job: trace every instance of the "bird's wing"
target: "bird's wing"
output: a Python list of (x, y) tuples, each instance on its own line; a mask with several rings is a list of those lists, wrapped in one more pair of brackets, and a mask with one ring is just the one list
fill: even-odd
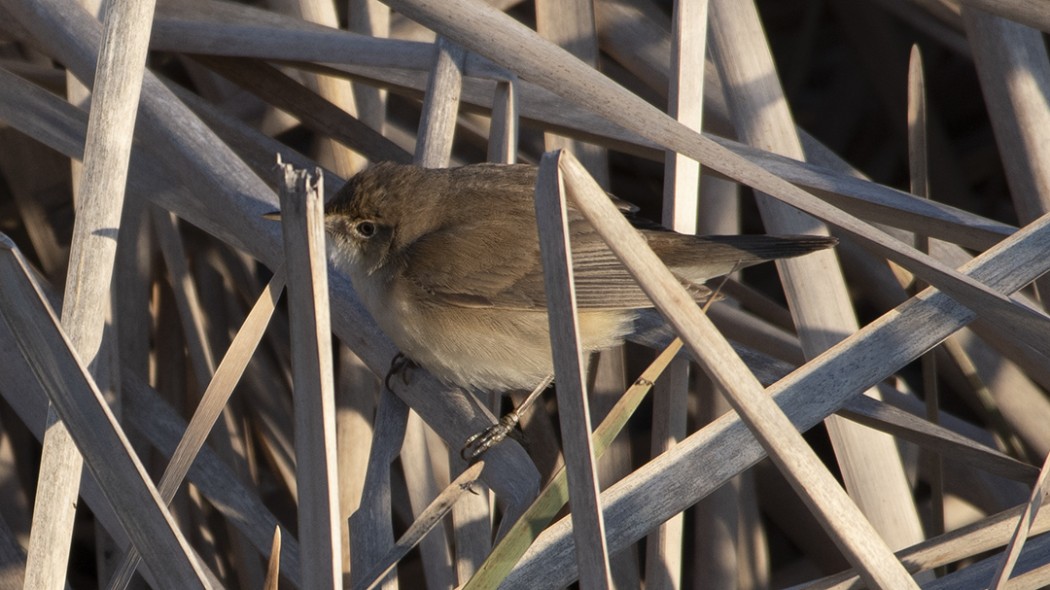
[[(494, 229), (490, 220), (481, 220), (486, 231), (461, 225), (431, 233), (412, 245), (410, 253), (402, 258), (411, 264), (405, 272), (426, 295), (451, 305), (516, 310), (541, 310), (546, 308), (546, 298), (535, 226), (518, 219)], [(576, 214), (570, 217), (574, 277), (577, 304), (580, 309), (600, 310), (648, 308), (653, 305), (633, 278), (591, 227)], [(705, 286), (682, 280), (698, 301), (706, 300), (711, 292)], [(442, 252), (441, 257), (429, 253)]]

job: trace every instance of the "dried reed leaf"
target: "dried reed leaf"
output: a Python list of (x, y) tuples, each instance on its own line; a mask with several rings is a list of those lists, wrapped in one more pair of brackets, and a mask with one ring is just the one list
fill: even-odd
[(1030, 499), (1019, 518), (1014, 532), (1007, 546), (1001, 562), (995, 573), (990, 587), (999, 590), (1005, 588), (1022, 550), (1031, 532), (1036, 518), (1047, 496), (1050, 492), (1050, 456), (1048, 456), (1033, 487)]
[[(265, 289), (235, 338), (208, 385), (196, 410), (165, 470), (158, 485), (158, 492), (165, 503), (170, 503), (201, 449), (259, 343), (284, 287), (285, 279), (283, 269), (279, 269)], [(132, 550), (127, 553), (111, 584), (118, 588), (125, 588), (137, 566), (138, 560), (137, 552)]]
[(264, 590), (278, 590), (278, 585), (280, 573), (281, 531), (279, 527), (275, 527), (273, 537), (273, 541), (268, 564)]
[(484, 459), (471, 465), (449, 484), (419, 516), (399, 539), (395, 545), (368, 574), (364, 575), (361, 582), (353, 587), (372, 590), (389, 574), (400, 560), (426, 536), (467, 492), (477, 494), (478, 492), (472, 489), (484, 467)]

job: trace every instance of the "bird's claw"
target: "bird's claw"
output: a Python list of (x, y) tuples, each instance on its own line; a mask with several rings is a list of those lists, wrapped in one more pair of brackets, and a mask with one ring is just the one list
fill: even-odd
[(386, 389), (392, 392), (393, 390), (390, 384), (390, 380), (395, 374), (400, 374), (403, 385), (408, 383), (407, 373), (406, 369), (415, 367), (416, 363), (399, 351), (392, 359), (387, 373), (384, 379), (384, 385)]
[(461, 457), (466, 461), (471, 462), (477, 459), (487, 451), (501, 442), (510, 435), (520, 419), (520, 414), (516, 411), (512, 411), (501, 418), (498, 423), (492, 425), (480, 432), (473, 435), (467, 439), (460, 452)]

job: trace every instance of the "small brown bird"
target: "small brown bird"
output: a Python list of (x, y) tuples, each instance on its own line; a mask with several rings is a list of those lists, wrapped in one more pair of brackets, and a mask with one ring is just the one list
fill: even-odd
[[(405, 356), (449, 384), (482, 391), (530, 390), (553, 374), (544, 285), (534, 208), (534, 190), (537, 172), (536, 166), (479, 164), (447, 169), (430, 169), (382, 162), (355, 175), (326, 206), (329, 252), (335, 264), (347, 272), (365, 307)], [(582, 348), (589, 352), (616, 346), (631, 332), (636, 311), (653, 305), (595, 231), (570, 205), (570, 233)], [(823, 236), (740, 236), (700, 237), (678, 234), (655, 226), (636, 223), (649, 245), (701, 303), (712, 295), (702, 282), (766, 260), (803, 255), (836, 244), (834, 238)]]

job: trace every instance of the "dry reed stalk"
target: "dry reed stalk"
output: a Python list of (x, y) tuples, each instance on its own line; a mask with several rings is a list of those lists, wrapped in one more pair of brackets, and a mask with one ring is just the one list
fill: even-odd
[[(108, 291), (112, 277), (118, 229), (144, 66), (154, 9), (153, 1), (115, 7), (107, 15), (100, 49), (93, 103), (88, 124), (78, 212), (67, 272), (67, 292), (62, 309), (63, 327), (77, 354), (91, 365), (105, 348), (102, 342)], [(83, 461), (72, 439), (55, 410), (49, 410), (38, 490), (34, 508), (34, 523), (26, 565), (26, 584), (31, 587), (60, 588), (64, 583)]]
[[(612, 53), (636, 75), (647, 80), (654, 90), (662, 92), (667, 88), (671, 40), (669, 35), (670, 23), (662, 24), (666, 17), (649, 2), (628, 2), (624, 0), (610, 0), (599, 3), (599, 31), (603, 40), (603, 49)], [(707, 62), (704, 103), (708, 111), (708, 129), (718, 133), (710, 138), (739, 153), (750, 148), (741, 148), (720, 136), (731, 136), (728, 106), (723, 96), (722, 82), (715, 71), (714, 63)], [(812, 170), (812, 164), (799, 166), (798, 162), (762, 152), (753, 152), (761, 159), (758, 163), (797, 184), (799, 180), (795, 175), (806, 169)], [(822, 161), (839, 158), (803, 130), (798, 129), (809, 161), (813, 161), (818, 153)], [(896, 225), (899, 215), (881, 215), (874, 206), (861, 211), (850, 208), (839, 199), (834, 203), (863, 218)], [(822, 194), (823, 187), (802, 181), (801, 185), (826, 199), (834, 196)], [(846, 184), (859, 181), (844, 174), (838, 181)], [(927, 206), (922, 200), (908, 199), (912, 206)], [(985, 249), (1002, 238), (1004, 234), (980, 247)], [(931, 233), (938, 224), (920, 226)], [(888, 188), (884, 185), (873, 185), (873, 190), (882, 191)], [(941, 238), (956, 241), (961, 235), (956, 238)], [(848, 190), (844, 194), (854, 194)]]
[[(547, 525), (568, 500), (568, 488), (566, 471), (563, 466), (554, 476), (522, 517), (499, 542), (475, 576), (464, 586), (464, 590), (472, 590), (494, 586), (504, 579), (536, 537), (539, 530)], [(617, 402), (594, 432), (593, 439), (594, 454), (600, 457), (606, 452), (652, 388), (655, 382), (664, 372), (682, 348), (682, 342), (677, 339), (667, 346)]]
[[(974, 396), (987, 401), (980, 402), (987, 408), (993, 409), (989, 419), (993, 422), (1006, 420), (1012, 422), (1013, 427), (1002, 424), (1001, 433), (1014, 429), (1025, 436), (1026, 441), (1037, 449), (1046, 448), (1045, 429), (1031, 427), (1042, 423), (1047, 410), (1046, 400), (1029, 377), (1034, 378), (1045, 387), (1049, 382), (1044, 374), (1045, 358), (1013, 343), (1010, 331), (993, 323), (977, 321), (971, 327), (974, 331), (1004, 353), (997, 352), (967, 329), (948, 338), (946, 348), (954, 361), (973, 383)], [(858, 276), (867, 284), (870, 291), (884, 298), (891, 293), (898, 293), (890, 297), (895, 305), (906, 299), (895, 279), (873, 280), (880, 276), (880, 269), (867, 264), (867, 272)], [(958, 268), (973, 259), (961, 249), (939, 241), (932, 241), (932, 251), (936, 257)], [(826, 151), (821, 151), (821, 159), (829, 161), (829, 165), (849, 170), (848, 166), (835, 162), (835, 156)], [(995, 402), (993, 392), (1011, 392)], [(1023, 454), (1019, 446), (1011, 442), (1011, 448)], [(1004, 440), (1017, 440), (1017, 436), (1005, 435)], [(928, 235), (933, 235), (933, 228), (928, 225)], [(848, 243), (842, 246), (849, 249)]]
[[(6, 377), (12, 379), (15, 386), (13, 390), (5, 390), (6, 400), (17, 413), (24, 424), (32, 427), (32, 435), (41, 441), (48, 405), (47, 396), (37, 378), (33, 375), (25, 360), (17, 350), (5, 349), (4, 365), (6, 369)], [(109, 501), (103, 497), (103, 492), (93, 478), (87, 478), (81, 489), (81, 496), (86, 500), (96, 517), (113, 536), (118, 546), (126, 546), (129, 542), (123, 528), (118, 522), (118, 516), (110, 507)], [(235, 506), (239, 503), (237, 486), (221, 481), (222, 477), (213, 477), (219, 486), (218, 490), (232, 495), (218, 505)], [(7, 324), (3, 323), (3, 342), (14, 342), (15, 338), (8, 330)], [(255, 506), (241, 514), (265, 513), (265, 509)], [(141, 427), (146, 432), (154, 433), (157, 426), (155, 422)], [(137, 389), (127, 401), (134, 401), (140, 397)], [(149, 571), (144, 573), (150, 582), (157, 585)], [(157, 413), (149, 413), (149, 419), (157, 418)], [(49, 296), (49, 300), (55, 302), (55, 296)], [(13, 391), (18, 391), (18, 395), (10, 395)], [(212, 576), (211, 580), (214, 586), (216, 582)], [(251, 519), (242, 519), (245, 523)], [(151, 395), (157, 395), (150, 390)], [(204, 572), (210, 576), (210, 572)]]
[(761, 391), (761, 387), (724, 340), (718, 341), (717, 330), (701, 315), (686, 316), (683, 312), (691, 307), (684, 303), (688, 298), (683, 289), (635, 234), (631, 234), (627, 222), (618, 215), (609, 215), (612, 204), (600, 201), (601, 192), (569, 156), (563, 162), (568, 189), (576, 205), (626, 266), (630, 269), (646, 292), (674, 326), (704, 369), (730, 397), (735, 409), (741, 414), (763, 446), (834, 539), (847, 558), (863, 570), (863, 576), (869, 583), (881, 587), (913, 587), (915, 583), (889, 553), (884, 543), (845, 495), (794, 430), (785, 416)]
[[(339, 442), (338, 455), (341, 491), (340, 500), (340, 520), (345, 524), (360, 504), (372, 435), (372, 417), (374, 412), (377, 380), (357, 355), (344, 346), (339, 347), (339, 369), (337, 387), (337, 438)], [(348, 5), (348, 28), (350, 32), (378, 38), (389, 37), (391, 15), (389, 9), (377, 0), (349, 0)], [(387, 110), (387, 91), (364, 84), (355, 84), (353, 89), (360, 120), (373, 130), (383, 134), (386, 128)], [(351, 565), (349, 527), (343, 525), (344, 580)]]
[[(445, 451), (445, 445), (434, 439), (418, 414), (409, 413), (405, 433), (400, 445), (400, 459), (408, 495), (408, 505), (413, 515), (421, 515), (448, 483), (449, 475), (448, 455)], [(426, 580), (435, 580), (444, 585), (454, 585), (455, 575), (453, 552), (448, 535), (448, 528), (444, 522), (439, 522), (439, 534), (425, 536), (420, 548)], [(385, 518), (394, 518), (392, 513)]]
[(1026, 2), (1022, 0), (963, 0), (960, 4), (966, 7), (971, 7), (987, 11), (992, 14), (1004, 17), (1043, 31), (1050, 30), (1050, 9), (1043, 5)]
[[(980, 10), (964, 7), (962, 13), (987, 101), (992, 124), (995, 131), (1020, 223), (1025, 224), (1050, 211), (1050, 173), (1042, 163), (1050, 155), (1036, 130), (1050, 124), (1050, 110), (1044, 98), (1050, 87), (1050, 60), (1040, 32), (1020, 24), (990, 15)], [(1037, 281), (1037, 291), (1050, 293), (1050, 282)]]
[(857, 397), (845, 405), (838, 413), (849, 419), (895, 435), (938, 453), (950, 456), (955, 460), (969, 463), (983, 471), (1027, 483), (1032, 481), (1035, 475), (1033, 467), (988, 447), (974, 442), (970, 439), (924, 420), (912, 414), (876, 400)]
[[(159, 497), (156, 490), (90, 376), (76, 354), (42, 293), (30, 277), (26, 263), (14, 245), (5, 237), (3, 257), (4, 290), (0, 310), (21, 352), (58, 414), (68, 426), (71, 439), (88, 461), (88, 465), (110, 502), (117, 506), (117, 515), (163, 587), (173, 588), (183, 585), (205, 588), (209, 586), (204, 573)], [(26, 581), (41, 579), (32, 574), (27, 563)]]
[(467, 54), (462, 48), (446, 39), (439, 39), (436, 45), (434, 63), (429, 75), (422, 116), (419, 124), (420, 132), (416, 147), (414, 160), (419, 165), (426, 167), (443, 167), (447, 165), (451, 155), (453, 138), (459, 106), (463, 71)]
[[(714, 140), (734, 152), (745, 157), (853, 215), (885, 227), (924, 232), (938, 239), (981, 250), (986, 249), (1014, 232), (1016, 228), (935, 202), (915, 199), (903, 192), (862, 179), (844, 162), (831, 160), (834, 155), (824, 152), (826, 162), (821, 165), (804, 164), (773, 154), (745, 147), (732, 141), (712, 136)], [(805, 157), (814, 158), (813, 150), (809, 150)]]
[[(1038, 123), (1045, 106), (1031, 101), (1048, 61), (1031, 27), (1046, 29), (1046, 10), (1030, 3), (977, 0), (854, 4), (762, 3), (765, 32), (735, 36), (732, 42), (750, 50), (768, 43), (778, 54), (778, 71), (740, 93), (702, 56), (693, 60), (692, 79), (704, 82), (705, 140), (658, 114), (674, 98), (672, 45), (701, 36), (676, 33), (665, 7), (652, 0), (601, 0), (593, 5), (593, 24), (561, 14), (551, 2), (538, 5), (541, 34), (563, 25), (601, 53), (598, 61), (572, 59), (521, 28), (470, 26), (471, 20), (496, 14), (472, 2), (451, 2), (436, 36), (466, 48), (456, 82), (431, 90), (435, 34), (370, 0), (351, 0), (352, 33), (243, 5), (202, 0), (161, 3), (143, 86), (139, 138), (127, 173), (131, 206), (124, 212), (116, 264), (118, 345), (99, 357), (99, 376), (124, 371), (120, 419), (138, 455), (161, 468), (188, 429), (182, 418), (214, 372), (212, 356), (229, 342), (259, 289), (260, 265), (281, 265), (280, 235), (258, 215), (273, 208), (272, 154), (312, 170), (308, 146), (338, 140), (368, 157), (405, 160), (413, 145), (437, 139), (434, 162), (538, 160), (542, 131), (609, 153), (610, 190), (626, 198), (697, 187), (658, 169), (664, 160), (707, 157), (700, 205), (706, 232), (760, 231), (747, 206), (737, 215), (707, 199), (733, 204), (740, 177), (878, 242), (874, 253), (846, 240), (840, 246), (852, 300), (874, 322), (807, 364), (793, 323), (758, 268), (725, 289), (743, 308), (714, 307), (710, 316), (800, 430), (835, 413), (896, 437), (911, 486), (937, 480), (915, 451), (944, 455), (945, 522), (948, 528), (1023, 501), (1037, 470), (992, 448), (1041, 462), (1047, 450), (1050, 375), (1043, 317), (1029, 314), (1031, 288), (1006, 300), (963, 275), (1006, 293), (1046, 271), (1047, 221), (1038, 214)], [(845, 567), (806, 509), (776, 496), (790, 494), (767, 464), (749, 470), (765, 453), (732, 412), (640, 466), (651, 433), (640, 423), (616, 441), (600, 467), (612, 580), (624, 586), (768, 587), (817, 577), (804, 566)], [(409, 405), (453, 447), (492, 420), (491, 411), (416, 370), (384, 392), (373, 431), (375, 374), (384, 375), (394, 350), (359, 306), (345, 275), (331, 275), (333, 329), (344, 340), (339, 417), (341, 516), (355, 512), (352, 541), (329, 565), (358, 580), (394, 545), (394, 527), (413, 521), (458, 467), (452, 452), (414, 417), (405, 436)], [(261, 587), (277, 521), (294, 523), (289, 507), (315, 496), (295, 478), (309, 468), (295, 458), (287, 329), (278, 322), (268, 330), (242, 379), (242, 394), (211, 409), (223, 418), (186, 475), (192, 485), (171, 504), (210, 583)], [(102, 28), (82, 9), (64, 0), (1, 0), (0, 117), (8, 126), (0, 159), (0, 227), (31, 252), (52, 281), (60, 281), (69, 226), (49, 209), (68, 202), (66, 159), (82, 157), (88, 115), (63, 100), (65, 77), (92, 78)], [(570, 516), (523, 536), (517, 520), (538, 488), (537, 470), (512, 441), (488, 454), (482, 475), (497, 495), (461, 497), (418, 557), (410, 554), (381, 584), (494, 585), (509, 574), (506, 587), (568, 584), (577, 577)], [(0, 550), (8, 523), (24, 548), (31, 524), (10, 515), (33, 491), (24, 481), (45, 423), (48, 400), (6, 324), (0, 321)], [(923, 42), (930, 60), (929, 183), (946, 203), (924, 201), (888, 185), (904, 159), (903, 49), (897, 17), (931, 36)], [(1004, 547), (1021, 516), (1019, 509), (901, 551), (909, 571), (929, 571), (991, 550), (990, 557), (933, 582), (931, 588), (987, 585), (1010, 551)], [(820, 142), (785, 118), (780, 131), (797, 137), (807, 164), (733, 141), (733, 116), (778, 76), (802, 126), (817, 132)], [(1017, 205), (995, 198), (1007, 189), (991, 180), (990, 129), (968, 112), (967, 140), (959, 142), (959, 116), (977, 102), (960, 93), (947, 107), (937, 92), (971, 51), (976, 56)], [(80, 491), (97, 524), (98, 581), (104, 583), (129, 540), (100, 485), (88, 476)], [(699, 501), (719, 497), (714, 521), (685, 518), (685, 528), (698, 547), (682, 558), (684, 578), (675, 581), (676, 554), (651, 535), (644, 576), (636, 542)], [(590, 411), (597, 420), (641, 358), (632, 350), (598, 359)], [(925, 421), (906, 365), (943, 340), (936, 353), (944, 409), (931, 409)], [(1039, 514), (1008, 585), (1038, 587), (1049, 571)], [(348, 78), (359, 91), (361, 122), (294, 80), (317, 75)], [(526, 444), (541, 473), (552, 474), (560, 446), (546, 414), (523, 420)], [(854, 44), (864, 65), (824, 79), (836, 100), (815, 110), (810, 86), (841, 53), (825, 51), (830, 40)], [(656, 431), (672, 417), (696, 429), (721, 411), (710, 398), (689, 396), (676, 412), (656, 408)], [(284, 582), (295, 586), (302, 576), (297, 539), (285, 529), (280, 558)], [(416, 130), (420, 100), (446, 109), (441, 121)], [(880, 101), (896, 118), (886, 133), (862, 105)], [(859, 143), (881, 154), (858, 161), (874, 182), (843, 161), (857, 156)], [(908, 298), (918, 282), (911, 271), (935, 281), (951, 295), (928, 289)], [(522, 18), (533, 4), (507, 0), (495, 9)], [(928, 235), (932, 258), (889, 242), (909, 243)], [(198, 64), (192, 53), (239, 81), (241, 91)], [(783, 568), (783, 536), (805, 553)], [(691, 566), (707, 548), (722, 551), (711, 568)], [(808, 6), (784, 45), (784, 21)], [(1026, 75), (1001, 81), (996, 70), (1006, 63)], [(24, 555), (0, 553), (18, 578)], [(855, 397), (875, 385), (890, 403)], [(893, 502), (929, 501), (919, 487)], [(166, 583), (145, 565), (138, 570), (152, 586)], [(83, 568), (74, 562), (64, 581), (77, 586)], [(494, 527), (515, 547), (489, 545)], [(12, 53), (15, 38), (43, 51)], [(275, 108), (288, 109), (303, 121), (274, 117)], [(325, 171), (329, 195), (343, 178)], [(653, 346), (660, 338), (648, 332), (634, 337)], [(641, 203), (648, 216), (661, 207), (655, 200)], [(407, 12), (422, 1), (395, 0)], [(909, 266), (890, 269), (883, 254)], [(58, 151), (27, 148), (34, 139)], [(784, 183), (819, 196), (820, 204)], [(862, 75), (876, 84), (861, 90)]]
[(1006, 587), (1011, 574), (1017, 563), (1024, 545), (1032, 533), (1036, 518), (1050, 490), (1050, 457), (1049, 455), (1033, 487), (1031, 497), (1017, 521), (1016, 529), (1011, 537), (1000, 563), (997, 568), (990, 587), (1000, 590)]
[[(714, 589), (728, 589), (744, 586), (767, 587), (770, 568), (764, 551), (766, 536), (761, 527), (755, 525), (759, 519), (754, 474), (748, 472), (734, 478), (699, 502), (693, 511), (696, 519), (693, 535), (697, 548), (694, 554), (697, 565), (690, 580), (694, 586), (709, 585)], [(799, 365), (804, 361), (796, 338), (777, 329), (776, 325), (791, 327), (790, 314), (784, 308), (762, 295), (739, 284), (735, 275), (725, 282), (721, 290), (748, 309), (756, 312), (763, 319), (758, 321), (738, 311), (731, 305), (711, 307), (706, 313), (733, 341)], [(704, 204), (698, 234), (740, 234), (741, 219), (739, 189), (736, 185), (706, 173), (701, 182), (700, 202)], [(732, 410), (722, 393), (709, 383), (704, 383), (699, 398), (698, 427)], [(732, 316), (748, 323), (742, 327), (740, 321), (734, 321), (732, 328), (720, 322), (719, 317)], [(739, 292), (745, 290), (753, 297), (741, 297)], [(756, 331), (758, 342), (751, 337)]]
[[(357, 115), (357, 107), (351, 86), (347, 81), (327, 76), (306, 73), (303, 77), (304, 85), (337, 107), (353, 115)], [(317, 23), (329, 27), (338, 28), (339, 20), (334, 2), (326, 0), (283, 0), (275, 3), (279, 10), (293, 14), (308, 23)], [(364, 166), (365, 161), (360, 154), (329, 138), (322, 136), (320, 147), (320, 161), (344, 178), (352, 175)]]
[[(1007, 543), (1013, 530), (1026, 507), (1022, 505), (985, 518), (940, 536), (928, 539), (922, 543), (896, 553), (912, 571), (928, 570), (964, 559), (988, 550), (1000, 547)], [(846, 571), (835, 575), (795, 587), (810, 590), (841, 590), (856, 585), (859, 581), (854, 571)], [(1044, 515), (1033, 523), (1032, 532), (1044, 532), (1050, 528), (1050, 516)]]
[[(679, 0), (674, 3), (671, 58), (671, 75), (667, 113), (693, 130), (702, 130), (704, 66), (707, 47), (708, 0)], [(700, 166), (698, 162), (672, 151), (665, 154), (662, 224), (677, 233), (697, 234), (700, 182)], [(652, 456), (660, 455), (686, 436), (687, 430), (689, 379), (689, 360), (681, 357), (671, 365), (665, 378), (658, 384), (654, 398), (652, 448)], [(658, 530), (647, 538), (646, 553), (646, 584), (655, 589), (681, 587), (684, 514), (679, 514), (661, 525)], [(716, 559), (713, 553), (697, 555), (699, 563), (710, 563)], [(705, 546), (716, 552), (726, 551), (726, 547)]]
[[(921, 53), (918, 47), (913, 45), (909, 60), (908, 81), (908, 132), (910, 189), (913, 195), (926, 199), (930, 198), (930, 182), (928, 170), (927, 107), (925, 73)], [(931, 506), (927, 529), (932, 536), (945, 533), (944, 516), (944, 478), (940, 454), (928, 453), (922, 460), (927, 461), (931, 494)], [(921, 367), (923, 375), (923, 395), (925, 402), (927, 420), (932, 424), (937, 425), (940, 412), (936, 356), (935, 351), (929, 351), (921, 357)], [(930, 251), (930, 241), (927, 235), (917, 232), (915, 236), (915, 247), (928, 255)], [(916, 280), (910, 293), (914, 295), (927, 285)]]
[[(40, 263), (41, 269), (47, 276), (55, 278), (64, 275), (68, 259), (68, 247), (62, 245), (48, 214), (58, 208), (59, 204), (53, 201), (55, 184), (55, 179), (61, 177), (60, 166), (66, 166), (67, 162), (63, 161), (38, 143), (8, 127), (0, 132), (0, 141), (9, 148), (0, 153), (0, 169), (13, 185), (12, 192), (30, 242)], [(35, 168), (40, 171), (36, 174), (21, 174), (20, 171)]]
[(323, 209), (323, 181), (320, 174), (294, 169), (291, 165), (278, 162), (280, 176), (281, 222), (286, 254), (291, 327), (292, 369), (295, 412), (296, 477), (299, 490), (298, 531), (305, 559), (301, 584), (308, 588), (336, 588), (342, 585), (342, 556), (339, 544), (341, 540), (335, 458), (335, 422), (333, 361), (331, 345)]
[[(583, 0), (539, 0), (535, 2), (536, 16), (536, 31), (543, 37), (565, 49), (583, 63), (594, 68), (598, 68), (598, 43), (596, 38), (595, 11), (594, 3)], [(571, 140), (546, 132), (544, 140), (545, 150), (565, 149), (581, 160), (594, 177), (604, 186), (609, 186), (608, 156), (605, 149), (598, 145)]]
[(380, 134), (351, 116), (334, 104), (313, 93), (278, 70), (262, 63), (212, 57), (197, 58), (225, 77), (250, 91), (258, 94), (268, 103), (281, 108), (296, 116), (300, 122), (335, 139), (345, 146), (367, 155), (375, 161), (396, 161), (407, 163), (411, 160), (409, 155)]
[[(357, 587), (365, 583), (365, 577), (395, 545), (392, 519), (391, 464), (397, 457), (400, 442), (404, 439), (408, 416), (408, 406), (389, 390), (380, 394), (373, 425), (374, 435), (369, 457), (361, 506), (351, 517), (349, 523), (351, 534), (351, 586)], [(394, 576), (387, 576), (384, 580), (383, 588), (395, 587), (397, 581)]]
[[(389, 8), (377, 0), (351, 0), (348, 4), (348, 31), (355, 33), (376, 38), (389, 37), (391, 14)], [(354, 95), (361, 120), (373, 129), (382, 133), (385, 125), (387, 97), (385, 91), (362, 84), (354, 87)]]
[[(714, 1), (712, 7), (712, 30), (718, 65), (726, 87), (738, 133), (748, 143), (800, 160), (804, 154), (769, 52), (753, 2)], [(843, 422), (832, 415), (826, 423), (847, 490), (860, 509), (891, 548), (900, 548), (921, 540), (922, 531), (907, 480), (893, 440), (887, 436)], [(812, 358), (831, 347), (845, 335), (856, 331), (858, 324), (836, 256), (831, 250), (778, 263), (785, 290), (806, 357)], [(794, 209), (772, 200), (759, 198), (758, 203), (765, 227), (775, 233), (826, 233), (827, 228)], [(878, 396), (877, 391), (870, 390), (866, 395)]]
[(351, 564), (349, 519), (362, 504), (366, 471), (374, 433), (373, 420), (378, 390), (378, 378), (368, 370), (364, 363), (345, 346), (340, 346), (339, 351), (336, 397), (337, 409), (337, 458), (339, 470), (340, 498), (340, 522), (344, 523), (340, 530), (346, 535), (342, 540), (344, 581), (349, 573)]
[(546, 153), (540, 166), (536, 187), (536, 214), (543, 268), (555, 372), (563, 450), (569, 487), (569, 499), (581, 585), (586, 588), (610, 588), (612, 583), (607, 545), (593, 449), (591, 443), (591, 420), (587, 399), (575, 295), (564, 181), (561, 170), (562, 151)]
[[(161, 134), (179, 139), (174, 143), (158, 140), (159, 144), (171, 145), (179, 150), (178, 165), (199, 172), (182, 178), (199, 190), (198, 195), (208, 195), (210, 205), (202, 206), (193, 195), (167, 192), (155, 193), (162, 205), (221, 239), (245, 250), (267, 263), (277, 265), (277, 238), (269, 224), (257, 217), (266, 210), (272, 210), (274, 197), (229, 149), (148, 73), (144, 83), (144, 111), (156, 116), (145, 118), (143, 132)], [(462, 392), (450, 391), (432, 379), (424, 378), (398, 393), (411, 401), (414, 408), (448, 440), (459, 442), (463, 432), (478, 431), (490, 423), (491, 418), (469, 401)], [(330, 285), (333, 292), (333, 323), (337, 334), (377, 373), (384, 372), (393, 354), (389, 343), (360, 308), (345, 276), (333, 272)], [(489, 457), (489, 469), (482, 475), (487, 484), (508, 502), (509, 521), (522, 510), (537, 484), (529, 481), (534, 472), (519, 446), (512, 443), (498, 447)], [(70, 27), (81, 36), (92, 37), (93, 25), (74, 9), (63, 12), (56, 3), (37, 5), (42, 10), (27, 12), (22, 5), (9, 6), (21, 19), (35, 28), (46, 28), (50, 22), (64, 30)], [(81, 67), (84, 63), (79, 47), (70, 43), (56, 43), (51, 49), (63, 55), (66, 62)], [(245, 195), (262, 195), (265, 203)]]
[(492, 111), (489, 139), (488, 161), (509, 164), (516, 163), (519, 139), (519, 115), (518, 94), (519, 80), (512, 74), (506, 79), (497, 81), (496, 89), (493, 96)]

